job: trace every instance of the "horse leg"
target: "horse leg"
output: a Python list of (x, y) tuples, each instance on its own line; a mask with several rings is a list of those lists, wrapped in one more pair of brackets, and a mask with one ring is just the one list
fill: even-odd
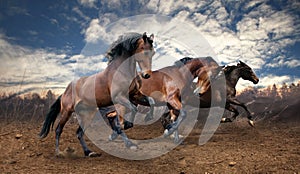
[(114, 132), (110, 135), (109, 136), (109, 141), (111, 141), (115, 140), (118, 136), (119, 135), (117, 129), (118, 131), (117, 126), (117, 124), (115, 122), (115, 117), (117, 117), (117, 115), (116, 111), (109, 113), (108, 115), (107, 113), (107, 118), (111, 127), (113, 131)]
[(55, 139), (56, 151), (56, 155), (59, 156), (61, 155), (59, 148), (59, 143), (60, 137), (63, 131), (63, 129), (66, 123), (70, 117), (72, 113), (71, 111), (66, 111), (64, 110), (61, 114), (61, 119), (58, 124), (55, 131)]
[(229, 98), (229, 102), (233, 104), (241, 107), (247, 112), (248, 118), (248, 123), (252, 126), (254, 126), (254, 123), (252, 119), (252, 115), (248, 109), (245, 105), (246, 104), (241, 103), (241, 102), (234, 98)]
[(119, 118), (117, 115), (115, 118), (114, 116), (114, 121), (115, 129), (114, 131), (119, 135), (121, 136), (123, 141), (124, 141), (126, 147), (132, 149), (136, 149), (138, 148), (137, 145), (130, 141), (126, 134), (124, 132), (121, 128)]
[(167, 130), (165, 129), (170, 129), (171, 127), (171, 120), (170, 111), (169, 111), (165, 113), (161, 116), (161, 122), (163, 126), (164, 129)]
[(116, 112), (112, 112), (112, 115), (108, 117), (109, 122), (113, 130), (113, 133), (109, 136), (109, 140), (112, 141), (118, 137), (118, 135), (121, 135), (122, 138), (125, 143), (125, 146), (128, 148), (133, 149), (137, 149), (137, 145), (133, 143), (128, 139), (127, 135), (123, 132), (121, 124), (125, 124), (124, 123), (123, 115), (126, 113), (126, 109), (124, 106), (120, 105), (118, 107), (119, 114)]
[[(164, 113), (161, 118), (161, 122), (165, 130), (164, 133), (167, 133), (172, 126), (172, 122), (173, 124), (174, 122), (175, 121), (171, 120), (171, 114), (169, 110), (168, 112)], [(176, 129), (173, 134), (170, 135), (171, 138), (174, 138), (174, 143), (176, 144), (180, 142), (180, 138), (183, 136), (179, 135), (178, 130), (179, 129)]]
[[(186, 115), (186, 111), (182, 110), (181, 109), (179, 115), (176, 120), (173, 120), (171, 115), (171, 121), (172, 123), (167, 125), (166, 128), (168, 129), (165, 129), (164, 134), (165, 137), (169, 136), (174, 133), (175, 133), (174, 136), (174, 142), (177, 143), (179, 142), (179, 139), (178, 128), (184, 119), (185, 119)], [(172, 114), (172, 109), (171, 112)]]
[(81, 126), (79, 126), (76, 132), (77, 136), (77, 137), (79, 140), (84, 152), (85, 156), (92, 157), (96, 157), (101, 155), (99, 154), (98, 154), (88, 149), (88, 148), (83, 137), (84, 133), (83, 128), (82, 130)]
[[(115, 102), (119, 104), (120, 106), (118, 110), (122, 110), (120, 111), (125, 113), (123, 114), (124, 116), (126, 112), (126, 108), (130, 109), (131, 113), (131, 117), (130, 117), (128, 122), (124, 121), (124, 126), (125, 124), (127, 125), (126, 129), (133, 127), (133, 123), (135, 118), (135, 116), (138, 110), (136, 105), (132, 103), (131, 103), (129, 99), (121, 95), (119, 95), (119, 96), (115, 98)], [(120, 115), (119, 112), (118, 114)]]
[[(228, 111), (234, 112), (234, 116), (231, 118), (235, 119), (236, 119), (236, 118), (239, 114), (238, 110), (231, 105), (229, 104), (231, 103), (226, 103), (225, 109), (230, 110)], [(233, 122), (231, 121), (234, 121), (230, 118), (222, 118), (221, 123)]]
[[(164, 135), (166, 137), (171, 135), (175, 130), (176, 132), (178, 128), (181, 123), (185, 118), (186, 117), (186, 113), (182, 108), (182, 104), (180, 100), (179, 90), (176, 90), (175, 92), (170, 95), (169, 94), (168, 101), (168, 107), (170, 111), (171, 115), (171, 119), (173, 123), (169, 126), (170, 128), (165, 130)], [(177, 139), (176, 137), (175, 140)]]
[(147, 113), (145, 118), (144, 119), (145, 122), (147, 122), (153, 119), (154, 106), (155, 102), (153, 98), (151, 97), (146, 97), (146, 99), (147, 99), (150, 106), (150, 111)]

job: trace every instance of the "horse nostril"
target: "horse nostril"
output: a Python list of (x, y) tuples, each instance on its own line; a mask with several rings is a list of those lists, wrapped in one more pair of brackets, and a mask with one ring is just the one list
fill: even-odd
[(143, 78), (146, 79), (150, 78), (150, 75), (148, 74), (143, 74)]

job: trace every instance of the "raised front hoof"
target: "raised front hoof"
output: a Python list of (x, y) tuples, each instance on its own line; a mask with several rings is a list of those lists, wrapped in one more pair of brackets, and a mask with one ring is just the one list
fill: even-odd
[(252, 120), (248, 120), (249, 125), (253, 127), (254, 127), (254, 121)]
[(222, 123), (226, 123), (231, 122), (233, 121), (229, 118), (222, 118), (220, 122)]
[(153, 116), (149, 114), (148, 113), (144, 119), (144, 122), (148, 122), (152, 120), (153, 120)]
[(138, 148), (139, 147), (135, 144), (129, 141), (129, 142), (126, 143), (126, 148), (127, 148), (131, 150), (137, 150)]

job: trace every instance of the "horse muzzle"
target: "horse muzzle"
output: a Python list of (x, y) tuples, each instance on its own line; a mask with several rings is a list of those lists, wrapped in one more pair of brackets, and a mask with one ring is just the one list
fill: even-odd
[(259, 80), (258, 78), (254, 78), (252, 82), (255, 84), (256, 84), (260, 81)]
[(151, 77), (151, 72), (144, 72), (141, 74), (142, 78), (147, 79)]

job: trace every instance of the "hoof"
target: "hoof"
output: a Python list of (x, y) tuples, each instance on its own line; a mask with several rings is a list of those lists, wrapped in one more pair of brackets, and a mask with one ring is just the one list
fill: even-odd
[(254, 121), (253, 120), (249, 120), (248, 122), (250, 126), (254, 127)]
[(110, 134), (108, 138), (109, 140), (110, 141), (114, 141), (118, 136), (118, 134), (114, 132), (113, 134), (112, 132), (111, 136)]
[(95, 152), (90, 152), (88, 155), (88, 157), (98, 157), (102, 155)]
[(131, 150), (137, 150), (138, 148), (139, 147), (135, 144), (131, 142), (127, 142), (129, 143), (126, 143), (126, 147)]
[(174, 140), (174, 144), (182, 144), (183, 143), (183, 139), (181, 138), (175, 138)]
[(170, 134), (169, 135), (169, 131), (170, 130), (166, 129), (165, 128), (164, 135), (165, 138), (169, 136)]
[(223, 123), (231, 122), (233, 121), (229, 118), (222, 118), (220, 122)]
[(221, 121), (221, 123), (225, 123), (226, 119), (227, 118), (222, 118)]
[(153, 116), (149, 114), (148, 113), (144, 119), (144, 122), (147, 122), (153, 120)]
[[(170, 138), (174, 139), (175, 137), (174, 133), (170, 135)], [(184, 136), (179, 134), (178, 138), (179, 137), (181, 140)]]
[(137, 145), (133, 145), (128, 148), (131, 150), (137, 150), (138, 148), (138, 146)]

